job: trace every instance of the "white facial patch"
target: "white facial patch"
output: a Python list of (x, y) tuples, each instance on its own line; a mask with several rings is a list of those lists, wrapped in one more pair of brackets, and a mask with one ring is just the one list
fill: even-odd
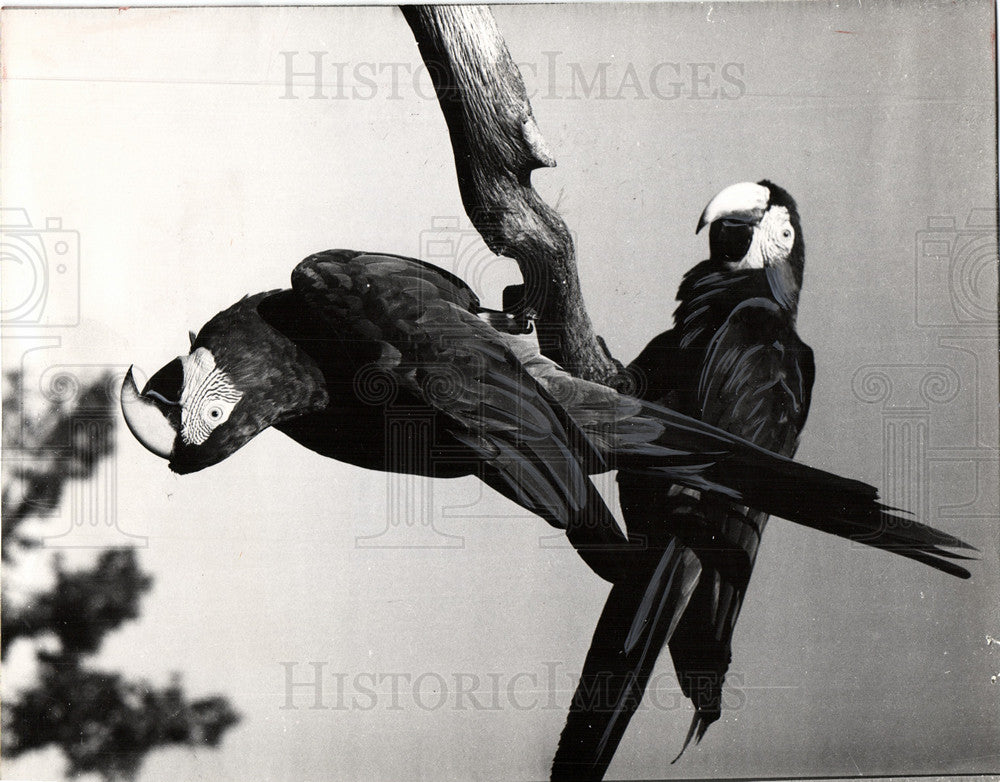
[(787, 207), (771, 207), (767, 212), (759, 225), (758, 232), (762, 257), (764, 266), (774, 265), (785, 262), (788, 258), (795, 239), (795, 234)]
[(184, 384), (181, 399), (181, 437), (184, 443), (190, 445), (200, 445), (211, 435), (212, 431), (227, 420), (244, 394), (237, 390), (226, 373), (217, 368), (212, 353), (206, 348), (202, 347), (181, 359), (184, 373)]
[(745, 256), (733, 266), (738, 269), (759, 269), (786, 261), (794, 243), (795, 235), (787, 207), (776, 206), (768, 209), (754, 230), (750, 247)]

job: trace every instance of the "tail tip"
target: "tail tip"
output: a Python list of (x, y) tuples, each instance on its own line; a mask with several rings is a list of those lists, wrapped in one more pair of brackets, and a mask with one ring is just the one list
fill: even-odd
[(682, 747), (680, 751), (675, 758), (671, 761), (671, 765), (675, 764), (681, 757), (690, 744), (693, 738), (696, 745), (700, 743), (707, 731), (708, 727), (718, 719), (720, 714), (713, 712), (706, 712), (698, 710), (694, 715)]

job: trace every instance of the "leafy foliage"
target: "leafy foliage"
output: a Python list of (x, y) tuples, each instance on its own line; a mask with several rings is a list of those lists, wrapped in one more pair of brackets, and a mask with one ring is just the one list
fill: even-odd
[(156, 748), (174, 744), (217, 746), (226, 730), (240, 720), (226, 699), (216, 696), (188, 702), (177, 678), (165, 688), (156, 689), (146, 681), (126, 681), (121, 674), (91, 670), (80, 664), (79, 656), (71, 654), (50, 655), (41, 653), (41, 674), (39, 683), (9, 708), (3, 735), (3, 751), (8, 758), (52, 744), (61, 748), (68, 760), (70, 776), (96, 771), (108, 780), (133, 779), (147, 753)]
[(74, 571), (64, 569), (61, 556), (55, 559), (56, 583), (51, 591), (37, 595), (28, 605), (6, 609), (2, 615), (2, 647), (4, 652), (12, 642), (20, 638), (36, 637), (43, 633), (54, 633), (59, 640), (63, 651), (69, 654), (94, 654), (98, 649), (104, 635), (128, 620), (139, 617), (139, 597), (151, 587), (152, 579), (141, 571), (133, 549), (109, 549), (101, 553), (96, 564), (91, 568)]
[[(0, 622), (0, 652), (6, 662), (10, 648), (18, 641), (36, 643), (37, 682), (3, 703), (2, 752), (9, 759), (53, 744), (66, 756), (70, 777), (93, 772), (110, 781), (134, 779), (149, 751), (171, 745), (217, 746), (228, 729), (240, 719), (225, 697), (214, 696), (188, 701), (177, 674), (166, 687), (158, 688), (144, 680), (128, 680), (122, 673), (97, 670), (86, 661), (98, 651), (107, 634), (140, 615), (142, 595), (150, 590), (154, 581), (141, 567), (134, 548), (113, 548), (102, 551), (92, 566), (68, 570), (61, 555), (53, 557), (54, 583), (51, 588), (13, 602), (6, 591)], [(22, 565), (23, 554), (42, 545), (39, 536), (28, 531), (30, 519), (42, 522), (57, 509), (69, 480), (92, 480), (100, 464), (114, 453), (115, 403), (110, 374), (86, 385), (71, 380), (51, 399), (28, 393), (22, 375), (14, 373), (5, 378), (3, 402), (2, 548), (5, 580)]]

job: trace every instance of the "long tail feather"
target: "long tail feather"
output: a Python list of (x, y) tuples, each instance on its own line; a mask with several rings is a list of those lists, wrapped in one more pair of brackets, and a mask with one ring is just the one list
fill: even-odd
[(958, 538), (912, 519), (908, 513), (879, 502), (877, 489), (868, 484), (810, 467), (758, 447), (707, 424), (701, 423), (656, 405), (643, 404), (643, 417), (655, 420), (663, 429), (654, 442), (620, 443), (615, 462), (619, 470), (636, 475), (658, 475), (694, 489), (711, 491), (747, 506), (834, 535), (908, 557), (955, 576), (969, 578), (969, 571), (952, 561), (971, 559), (953, 550), (978, 551)]
[[(693, 553), (672, 540), (656, 560), (645, 561), (632, 577), (621, 580), (612, 589), (597, 626), (552, 766), (552, 780), (598, 780), (602, 779), (630, 720), (641, 700), (659, 653), (669, 640), (697, 584), (702, 567)], [(654, 552), (646, 551), (641, 558), (651, 557)]]
[[(705, 496), (686, 502), (682, 493), (669, 497), (661, 517), (666, 519), (665, 525), (696, 551), (703, 568), (701, 578), (682, 619), (669, 642), (669, 648), (683, 693), (694, 705), (696, 713), (676, 762), (693, 739), (700, 742), (709, 726), (721, 717), (724, 687), (732, 658), (732, 638), (751, 576), (761, 535), (767, 523), (765, 514)], [(710, 530), (713, 537), (705, 539)]]

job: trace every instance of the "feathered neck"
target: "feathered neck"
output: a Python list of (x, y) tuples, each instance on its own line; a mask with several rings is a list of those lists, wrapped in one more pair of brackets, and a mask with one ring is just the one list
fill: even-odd
[(751, 298), (766, 298), (778, 304), (787, 315), (789, 322), (794, 325), (797, 313), (799, 287), (794, 280), (783, 280), (783, 271), (780, 267), (734, 270), (720, 268), (717, 262), (705, 259), (686, 273), (678, 290), (677, 299), (679, 303), (674, 314), (675, 327), (682, 335), (681, 347), (687, 347), (711, 337), (738, 304)]

